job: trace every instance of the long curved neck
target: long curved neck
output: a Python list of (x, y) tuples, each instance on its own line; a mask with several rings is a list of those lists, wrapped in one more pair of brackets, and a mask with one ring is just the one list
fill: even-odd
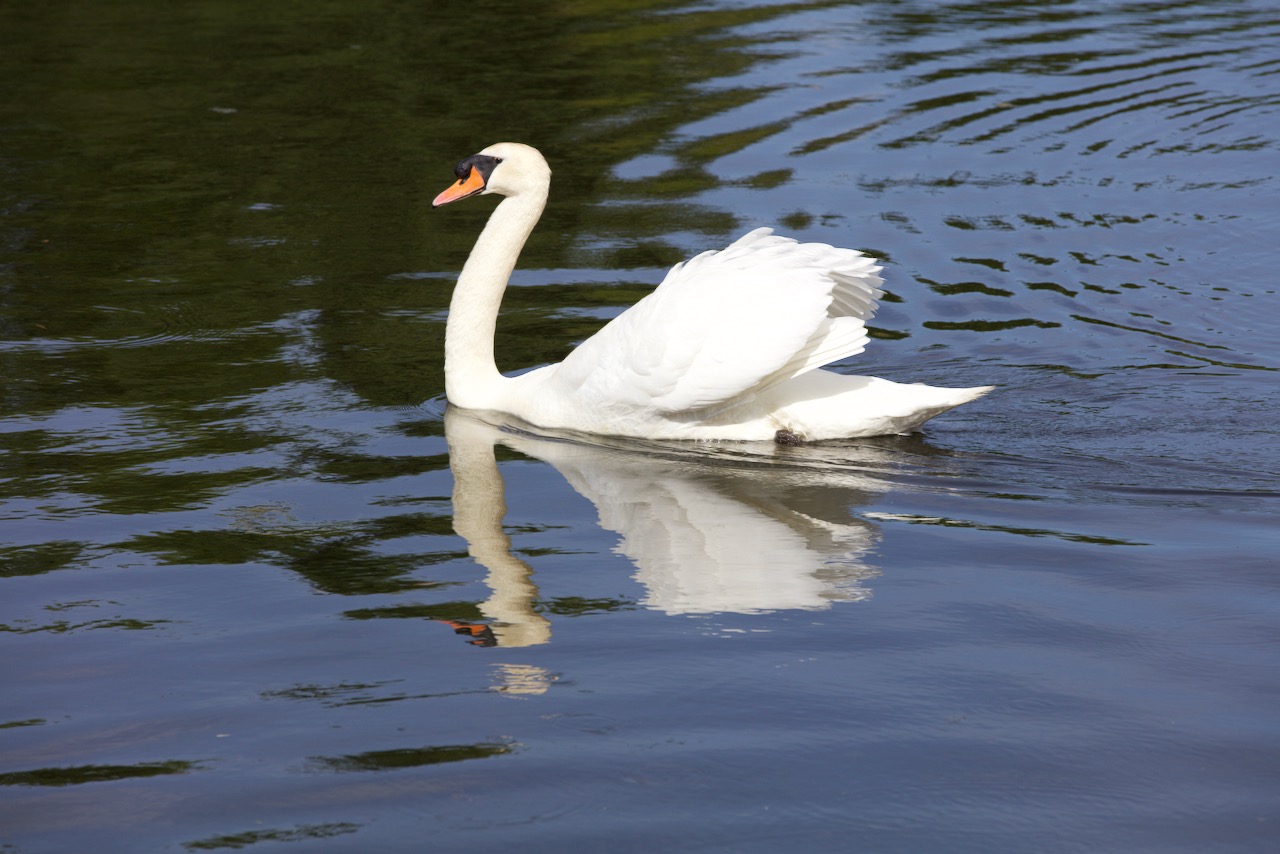
[(496, 396), (504, 379), (497, 370), (494, 355), (494, 338), (498, 313), (504, 292), (521, 250), (545, 207), (547, 189), (506, 197), (492, 213), (459, 276), (452, 296), (445, 334), (445, 374), (446, 396), (454, 405), (470, 409), (498, 408)]

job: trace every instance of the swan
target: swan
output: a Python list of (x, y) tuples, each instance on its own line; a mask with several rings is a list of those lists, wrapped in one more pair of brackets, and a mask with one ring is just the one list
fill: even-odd
[(541, 428), (648, 439), (775, 441), (784, 444), (913, 432), (933, 416), (980, 397), (994, 387), (943, 388), (835, 373), (822, 367), (861, 352), (869, 341), (865, 325), (875, 312), (882, 282), (875, 260), (857, 251), (784, 238), (765, 228), (755, 229), (720, 251), (708, 251), (675, 266), (657, 288), (574, 349), (562, 362), (505, 377), (494, 363), (494, 336), (501, 300), (520, 252), (544, 210), (552, 172), (539, 150), (523, 144), (503, 141), (460, 161), (453, 171), (458, 179), (434, 199), (433, 208), (476, 195), (496, 194), (504, 197), (491, 214), (458, 278), (451, 299), (445, 334), (445, 379), (447, 400), (458, 408), (513, 416)]

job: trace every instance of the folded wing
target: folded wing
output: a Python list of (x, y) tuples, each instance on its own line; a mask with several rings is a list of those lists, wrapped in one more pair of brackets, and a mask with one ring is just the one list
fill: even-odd
[(573, 351), (555, 370), (555, 382), (585, 404), (643, 408), (667, 414), (695, 411), (703, 413), (735, 404), (790, 378), (862, 351), (867, 343), (865, 323), (875, 312), (882, 282), (875, 260), (858, 252), (815, 243), (799, 243), (761, 227), (722, 250), (704, 253), (673, 268), (654, 292), (638, 302)]

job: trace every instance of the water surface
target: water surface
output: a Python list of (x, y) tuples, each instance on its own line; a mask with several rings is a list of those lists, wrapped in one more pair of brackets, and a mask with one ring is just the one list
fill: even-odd
[[(136, 2), (32, 4), (5, 12), (0, 40), (0, 416), (0, 841), (6, 851), (421, 850), (422, 846), (536, 850), (710, 851), (1273, 851), (1278, 843), (1280, 440), (1275, 420), (1280, 350), (1276, 265), (1280, 18), (1267, 2), (726, 3), (414, 4), (397, 0), (260, 5), (223, 1), (169, 9)], [(449, 288), (492, 204), (483, 199), (429, 212), (455, 161), (503, 138), (537, 144), (556, 170), (551, 203), (508, 292), (496, 346), (506, 370), (553, 361), (657, 283), (669, 265), (761, 225), (883, 257), (887, 292), (868, 350), (839, 370), (997, 391), (906, 436), (792, 448), (631, 443), (496, 427), (444, 406), (440, 355)]]

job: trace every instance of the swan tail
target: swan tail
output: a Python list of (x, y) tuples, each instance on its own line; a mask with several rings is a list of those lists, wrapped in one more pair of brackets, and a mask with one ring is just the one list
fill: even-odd
[(929, 420), (952, 409), (975, 400), (994, 390), (995, 386), (986, 386), (963, 388), (925, 387), (910, 386), (912, 388), (919, 388), (922, 393), (926, 388), (930, 394), (919, 394), (914, 411), (895, 420), (893, 432), (901, 434), (915, 432)]
[(951, 388), (938, 390), (948, 392), (947, 398), (951, 407), (958, 406), (978, 399), (995, 389), (995, 386), (981, 386), (957, 389)]

